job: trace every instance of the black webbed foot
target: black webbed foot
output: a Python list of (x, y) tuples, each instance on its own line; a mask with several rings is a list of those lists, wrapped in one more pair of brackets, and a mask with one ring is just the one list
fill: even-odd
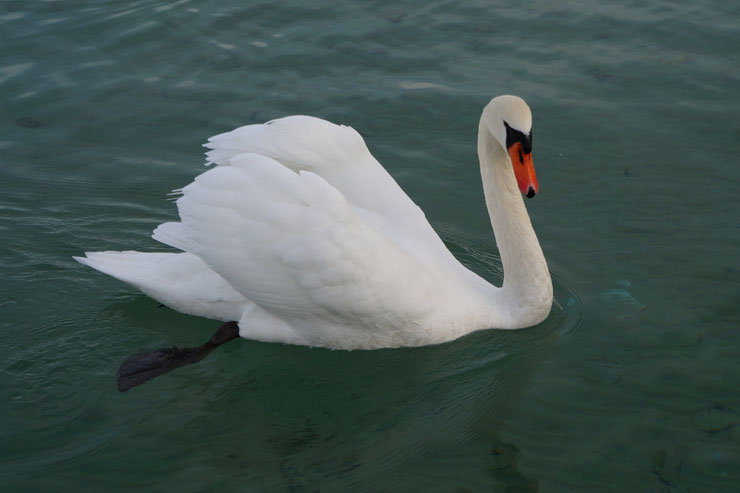
[(208, 342), (200, 346), (181, 348), (176, 347), (164, 348), (148, 353), (137, 354), (125, 360), (119, 369), (118, 376), (118, 391), (124, 392), (158, 376), (185, 365), (195, 363), (203, 359), (215, 348), (240, 336), (237, 322), (229, 322), (222, 325), (211, 338)]

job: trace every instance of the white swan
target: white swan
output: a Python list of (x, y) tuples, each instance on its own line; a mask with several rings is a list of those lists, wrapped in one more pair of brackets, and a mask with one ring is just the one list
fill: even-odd
[(526, 211), (520, 191), (530, 197), (539, 190), (531, 161), (531, 113), (525, 102), (515, 95), (495, 97), (484, 109), (479, 123), (478, 150), (485, 197), (504, 269), (503, 287), (493, 286), (460, 264), (444, 245), (421, 211), (370, 153), (361, 137), (354, 129), (307, 116), (292, 116), (262, 124), (245, 126), (209, 139), (207, 161), (217, 165), (194, 179), (177, 201), (181, 222), (161, 224), (152, 238), (178, 249), (183, 253), (91, 252), (76, 260), (133, 286), (165, 305), (183, 313), (226, 321), (238, 321), (238, 335), (248, 339), (343, 349), (366, 349), (433, 344), (448, 341), (483, 328), (515, 329), (537, 324), (548, 316), (552, 301), (552, 287), (547, 265)]

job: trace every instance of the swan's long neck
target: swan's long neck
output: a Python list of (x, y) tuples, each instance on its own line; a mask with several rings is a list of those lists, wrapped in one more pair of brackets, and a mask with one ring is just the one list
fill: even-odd
[(500, 296), (505, 312), (504, 316), (512, 328), (529, 326), (538, 323), (546, 318), (549, 313), (552, 301), (552, 286), (547, 264), (526, 210), (521, 193), (518, 189), (511, 162), (505, 151), (481, 120), (478, 138), (478, 149), (485, 199), (504, 270), (504, 278)]

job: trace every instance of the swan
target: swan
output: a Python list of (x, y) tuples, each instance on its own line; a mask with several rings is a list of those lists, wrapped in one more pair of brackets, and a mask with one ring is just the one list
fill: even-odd
[(197, 348), (170, 348), (128, 358), (119, 371), (119, 390), (123, 391), (181, 365), (200, 360), (216, 346), (237, 338), (349, 350), (439, 344), (484, 328), (515, 329), (536, 325), (548, 316), (552, 303), (552, 286), (547, 264), (526, 210), (522, 195), (532, 198), (539, 190), (532, 162), (532, 117), (528, 105), (519, 97), (506, 95), (493, 98), (481, 114), (478, 131), (478, 151), (484, 194), (504, 272), (502, 287), (495, 287), (462, 265), (447, 249), (422, 212), (367, 149), (364, 139), (353, 129), (308, 116), (291, 116), (260, 124), (244, 126), (208, 139), (207, 165), (216, 165), (176, 192), (180, 222), (169, 222), (156, 227), (152, 238), (176, 249), (180, 253), (88, 252), (76, 261), (121, 280), (176, 311), (226, 322), (206, 344)]

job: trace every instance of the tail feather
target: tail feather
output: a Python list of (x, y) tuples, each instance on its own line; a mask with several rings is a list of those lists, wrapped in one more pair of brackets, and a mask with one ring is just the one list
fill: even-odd
[(132, 251), (117, 252), (107, 251), (105, 252), (86, 252), (86, 257), (73, 257), (79, 262), (131, 285), (157, 301), (179, 312), (224, 321), (239, 319), (243, 311), (250, 303), (246, 298), (232, 288), (223, 278), (213, 271), (198, 257), (189, 253), (148, 253)]

